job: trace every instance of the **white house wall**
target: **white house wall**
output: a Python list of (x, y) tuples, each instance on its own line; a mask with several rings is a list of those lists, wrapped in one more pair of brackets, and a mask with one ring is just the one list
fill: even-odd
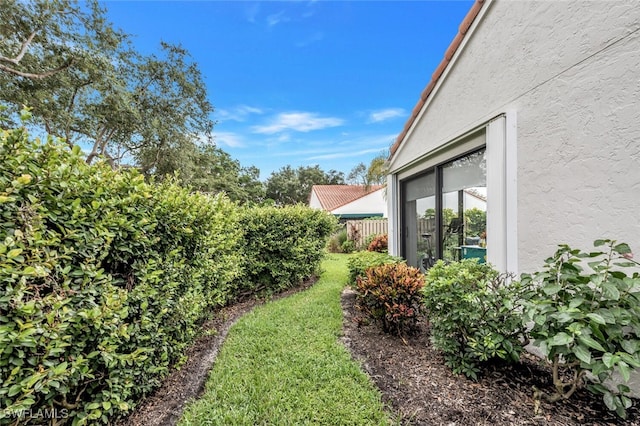
[(587, 249), (595, 239), (605, 237), (626, 241), (640, 254), (640, 222), (637, 218), (640, 210), (640, 8), (636, 1), (580, 1), (572, 2), (495, 0), (481, 15), (459, 56), (427, 103), (426, 112), (419, 118), (392, 160), (390, 167), (391, 173), (407, 172), (406, 165), (508, 110), (517, 112), (517, 194), (506, 194), (507, 198), (517, 196), (517, 235), (519, 272), (538, 269), (560, 242)]
[(387, 206), (386, 201), (384, 198), (384, 189), (380, 189), (358, 199), (350, 203), (336, 209), (331, 212), (336, 215), (357, 214), (378, 214), (382, 213), (384, 217), (387, 217)]
[(312, 208), (319, 209), (323, 209), (322, 205), (315, 191), (312, 191), (311, 194), (309, 202), (309, 206)]

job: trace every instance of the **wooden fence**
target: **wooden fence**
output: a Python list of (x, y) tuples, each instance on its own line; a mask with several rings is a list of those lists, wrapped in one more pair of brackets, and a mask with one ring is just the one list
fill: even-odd
[(349, 240), (352, 240), (356, 243), (356, 247), (366, 249), (364, 245), (368, 237), (372, 235), (387, 234), (388, 232), (388, 220), (386, 219), (370, 220), (355, 220), (346, 222), (347, 235)]

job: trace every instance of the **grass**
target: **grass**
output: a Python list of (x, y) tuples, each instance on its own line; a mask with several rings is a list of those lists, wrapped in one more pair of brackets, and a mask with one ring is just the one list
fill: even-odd
[(341, 425), (386, 425), (390, 422), (383, 405), (380, 393), (338, 340), (342, 327), (342, 312), (340, 302), (340, 294), (347, 280), (348, 273), (346, 264), (347, 256), (331, 254), (322, 263), (323, 272), (319, 281), (310, 289), (281, 300), (261, 306), (242, 318), (230, 331), (207, 381), (205, 392), (201, 399), (190, 404), (185, 411), (179, 425), (264, 425), (268, 424), (289, 425), (312, 424)]

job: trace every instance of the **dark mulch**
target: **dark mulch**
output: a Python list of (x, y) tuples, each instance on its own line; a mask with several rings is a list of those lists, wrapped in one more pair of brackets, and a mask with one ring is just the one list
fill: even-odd
[[(568, 402), (553, 404), (534, 399), (534, 387), (551, 392), (548, 369), (532, 356), (526, 356), (517, 364), (506, 366), (485, 366), (478, 383), (454, 374), (446, 367), (440, 354), (430, 346), (427, 324), (420, 324), (418, 335), (404, 339), (385, 334), (374, 324), (363, 324), (355, 307), (355, 293), (346, 289), (342, 296), (344, 319), (343, 343), (380, 389), (384, 400), (402, 425), (445, 425), (449, 426), (486, 425), (640, 425), (640, 411), (636, 405), (629, 410), (629, 417), (625, 422), (609, 412), (599, 398), (583, 390), (577, 392)], [(250, 299), (221, 309), (204, 327), (207, 332), (189, 349), (187, 361), (164, 381), (162, 387), (142, 402), (130, 416), (117, 422), (118, 426), (176, 425), (187, 402), (201, 395), (210, 369), (231, 326), (242, 316), (266, 300)], [(278, 295), (272, 299), (284, 297), (307, 288), (316, 281), (310, 280), (301, 286)]]
[(519, 363), (508, 366), (484, 366), (478, 383), (453, 373), (444, 365), (442, 357), (430, 344), (427, 324), (420, 324), (420, 330), (416, 336), (404, 339), (385, 334), (374, 324), (363, 324), (355, 307), (355, 292), (346, 289), (342, 297), (344, 320), (344, 342), (354, 358), (359, 361), (382, 392), (384, 401), (390, 405), (402, 425), (640, 425), (640, 411), (636, 405), (628, 410), (629, 417), (625, 422), (607, 410), (600, 398), (584, 390), (577, 391), (568, 401), (552, 404), (534, 399), (534, 387), (551, 393), (552, 387), (549, 370), (533, 356), (523, 356)]

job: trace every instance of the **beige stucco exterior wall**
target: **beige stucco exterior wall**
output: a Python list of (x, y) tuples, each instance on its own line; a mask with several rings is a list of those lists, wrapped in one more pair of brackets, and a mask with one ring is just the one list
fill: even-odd
[[(628, 242), (640, 257), (640, 94), (640, 8), (636, 1), (511, 1), (495, 0), (485, 7), (450, 68), (406, 139), (391, 161), (391, 173), (407, 173), (406, 165), (499, 115), (511, 111), (517, 115), (516, 139), (510, 142), (517, 145), (517, 186), (505, 197), (517, 197), (518, 272), (537, 270), (560, 242), (588, 249), (595, 239), (606, 237)], [(399, 206), (390, 203), (395, 212)]]

